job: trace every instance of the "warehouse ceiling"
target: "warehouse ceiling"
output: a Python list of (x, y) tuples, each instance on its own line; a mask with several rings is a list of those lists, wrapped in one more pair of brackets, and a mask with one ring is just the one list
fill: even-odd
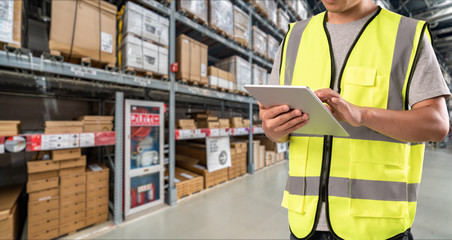
[[(452, 77), (452, 0), (373, 0), (379, 5), (399, 14), (417, 19), (424, 20), (430, 23), (431, 30), (433, 35), (434, 43), (434, 48), (443, 71), (447, 72)], [(307, 0), (311, 10), (311, 15), (326, 11), (320, 0)]]

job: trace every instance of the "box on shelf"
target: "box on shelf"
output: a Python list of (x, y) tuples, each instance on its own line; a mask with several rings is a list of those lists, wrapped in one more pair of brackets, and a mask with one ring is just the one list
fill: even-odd
[(220, 124), (219, 121), (197, 121), (197, 127), (200, 128), (211, 128), (209, 129), (216, 128), (220, 128)]
[(117, 10), (116, 6), (105, 1), (88, 1), (84, 0), (80, 1), (72, 0), (66, 1), (52, 1), (51, 21), (49, 47), (52, 50), (60, 51), (65, 58), (69, 61), (74, 60), (79, 60), (83, 57), (89, 57), (92, 61), (102, 63), (99, 65), (109, 64), (116, 65), (116, 20)]
[(221, 118), (223, 119), (219, 119), (219, 128), (229, 128), (230, 126), (230, 120), (226, 118)]
[(123, 38), (121, 43), (120, 50), (121, 55), (119, 64), (120, 68), (132, 68), (136, 71), (150, 71), (157, 74), (168, 75), (168, 49), (140, 39), (132, 35), (128, 35)]
[(176, 122), (176, 127), (180, 129), (196, 129), (196, 127), (194, 119), (177, 119)]
[(226, 168), (230, 166), (230, 144), (229, 137), (228, 136), (224, 137), (213, 137), (207, 138), (201, 143), (187, 142), (189, 143), (178, 143), (176, 146), (176, 154), (194, 158), (199, 160), (199, 164), (207, 167), (208, 171), (214, 171), (218, 169)]
[(189, 14), (192, 18), (196, 18), (197, 20), (201, 22), (206, 23), (208, 22), (208, 0), (195, 0), (197, 1), (189, 0), (177, 0), (177, 10), (181, 9)]
[(275, 38), (270, 35), (267, 35), (267, 57), (272, 60), (274, 60), (278, 49), (279, 47), (279, 43)]
[(274, 142), (269, 139), (265, 136), (255, 136), (255, 139), (261, 141), (261, 145), (264, 145), (267, 152), (268, 151), (272, 151), (277, 152), (277, 143)]
[(20, 121), (0, 121), (0, 136), (14, 135), (18, 135), (20, 132)]
[(19, 217), (18, 200), (23, 188), (23, 185), (11, 185), (13, 186), (1, 187), (0, 190), (1, 194), (0, 195), (0, 235), (2, 239), (18, 239), (19, 235)]
[(260, 164), (260, 149), (259, 151), (260, 145), (260, 141), (258, 140), (253, 140), (253, 158), (254, 170), (258, 170), (262, 168), (262, 166)]
[[(175, 170), (175, 177), (174, 175), (175, 186), (177, 189), (177, 199), (179, 199), (185, 196), (188, 196), (194, 193), (199, 192), (204, 189), (204, 177), (195, 173), (176, 167)], [(166, 170), (165, 175), (165, 182), (169, 182), (168, 175), (168, 170)]]
[(234, 128), (242, 128), (243, 126), (243, 118), (241, 117), (234, 117), (230, 118), (231, 127)]
[(79, 167), (75, 167), (60, 169), (59, 172), (59, 176), (61, 177), (63, 176), (75, 174), (82, 173), (84, 172), (84, 166), (77, 166)]
[(17, 0), (15, 1), (0, 1), (0, 9), (2, 9), (2, 13), (0, 16), (0, 42), (5, 43), (12, 47), (19, 48), (22, 46), (22, 20), (23, 0)]
[(228, 180), (228, 168), (224, 168), (216, 171), (210, 172), (208, 171), (206, 166), (205, 165), (197, 164), (192, 164), (198, 160), (196, 158), (192, 160), (187, 160), (187, 159), (191, 159), (191, 157), (184, 156), (181, 161), (180, 159), (181, 155), (176, 155), (176, 165), (179, 167), (189, 171), (200, 175), (203, 176), (204, 180), (204, 188), (206, 189), (224, 182)]
[(268, 0), (251, 0), (251, 3), (254, 8), (263, 16), (267, 18), (268, 18), (268, 14), (266, 2)]
[(265, 80), (267, 76), (267, 71), (266, 69), (259, 66), (255, 64), (252, 65), (253, 73), (253, 80), (252, 84), (257, 85), (265, 85)]
[(234, 24), (233, 39), (240, 44), (246, 47), (247, 48), (249, 48), (249, 33), (250, 31), (248, 27), (249, 23), (249, 15), (242, 11), (239, 7), (235, 6), (234, 5), (233, 11), (234, 9), (234, 15), (233, 13), (234, 19)]
[(265, 158), (266, 166), (274, 164), (276, 161), (276, 152), (272, 151), (266, 151), (265, 154)]
[(79, 158), (82, 156), (81, 153), (81, 148), (75, 148), (71, 149), (55, 150), (51, 151), (52, 156), (52, 160), (55, 161), (69, 160)]
[(271, 22), (276, 25), (277, 23), (277, 3), (273, 0), (266, 0), (265, 3), (267, 10), (268, 14), (268, 18), (270, 21)]
[[(60, 188), (60, 201), (59, 232), (59, 236), (76, 230), (85, 227), (86, 195), (86, 178), (85, 167), (80, 167), (81, 171), (70, 173), (72, 174), (61, 175)], [(65, 170), (67, 170), (63, 168), (60, 172)]]
[(245, 127), (250, 127), (250, 120), (248, 119), (243, 119), (243, 121), (242, 126)]
[(60, 165), (60, 169), (70, 168), (77, 167), (86, 166), (86, 156), (84, 155), (82, 156), (77, 158), (61, 161), (59, 161)]
[(27, 193), (39, 191), (47, 189), (54, 188), (59, 186), (59, 178), (58, 171), (48, 171), (50, 172), (46, 172), (31, 174), (29, 174), (29, 176), (27, 184)]
[(224, 33), (232, 39), (234, 32), (234, 23), (233, 25), (234, 19), (233, 14), (234, 14), (232, 1), (228, 0), (209, 0), (209, 23), (211, 27), (219, 31)]
[(277, 26), (284, 31), (285, 34), (288, 30), (288, 26), (290, 22), (288, 14), (282, 9), (278, 8), (277, 13)]
[(209, 84), (210, 86), (215, 88), (217, 87), (225, 89), (235, 90), (234, 87), (235, 83), (234, 75), (228, 72), (213, 66), (209, 66), (208, 69), (208, 74)]
[(38, 160), (37, 158), (33, 158), (33, 156), (31, 160), (27, 162), (27, 171), (29, 174), (34, 173), (46, 172), (51, 171), (59, 170), (59, 163), (51, 160)]
[(58, 187), (53, 188), (35, 192), (29, 193), (28, 212), (28, 239), (38, 239), (47, 238), (51, 239), (59, 236), (59, 194), (60, 189), (58, 185)]
[(266, 166), (265, 157), (265, 146), (261, 145), (260, 144), (259, 151), (260, 163), (260, 167), (262, 168)]
[(83, 122), (81, 121), (46, 121), (45, 124), (45, 134), (67, 133), (78, 133), (83, 132)]
[(130, 1), (128, 1), (125, 6), (123, 28), (122, 32), (124, 37), (127, 34), (132, 34), (138, 37), (145, 39), (151, 40), (156, 43), (166, 46), (168, 46), (169, 19), (163, 17), (152, 11), (142, 7)]
[(252, 27), (253, 33), (253, 46), (252, 50), (257, 53), (263, 56), (263, 57), (267, 57), (267, 34), (257, 27), (255, 26)]
[(238, 56), (232, 56), (230, 57), (225, 59), (221, 61), (216, 63), (215, 65), (219, 68), (229, 72), (232, 73), (236, 81), (235, 89), (241, 92), (248, 92), (242, 87), (246, 84), (251, 84), (251, 64), (247, 61), (243, 59)]
[(176, 78), (184, 81), (188, 81), (199, 84), (204, 85), (208, 85), (207, 68), (207, 54), (208, 49), (207, 45), (201, 43), (190, 38), (183, 34), (182, 34), (176, 38), (176, 60), (179, 64), (179, 70), (176, 74)]
[(86, 215), (85, 222), (86, 226), (98, 223), (107, 221), (108, 217), (109, 189), (109, 168), (99, 163), (89, 163), (86, 169)]
[(76, 120), (82, 121), (83, 123), (83, 132), (95, 132), (112, 131), (113, 129), (113, 121), (114, 117), (112, 116), (81, 116)]

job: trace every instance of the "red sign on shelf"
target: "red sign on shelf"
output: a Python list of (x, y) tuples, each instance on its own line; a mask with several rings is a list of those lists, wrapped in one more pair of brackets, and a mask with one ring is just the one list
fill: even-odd
[(135, 113), (134, 113), (132, 113), (130, 117), (131, 119), (131, 126), (159, 126), (160, 124), (160, 115), (156, 114)]
[(27, 142), (26, 151), (40, 151), (42, 146), (41, 144), (42, 140), (42, 135), (28, 135), (27, 138)]
[(116, 136), (115, 132), (96, 132), (95, 135), (95, 146), (111, 145), (115, 145), (116, 141)]

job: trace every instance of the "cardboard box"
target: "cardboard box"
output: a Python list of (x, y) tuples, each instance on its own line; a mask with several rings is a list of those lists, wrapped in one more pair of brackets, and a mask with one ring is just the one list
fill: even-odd
[(269, 139), (265, 136), (255, 136), (255, 139), (261, 141), (261, 144), (265, 146), (266, 151), (274, 151), (276, 154), (277, 150), (277, 143), (274, 142)]
[(14, 1), (0, 1), (0, 8), (4, 12), (0, 16), (0, 42), (9, 43), (10, 46), (18, 48), (22, 47), (22, 36), (21, 38), (22, 30), (22, 18), (23, 0), (16, 0)]
[(82, 167), (86, 166), (86, 155), (84, 155), (78, 158), (66, 160), (59, 161), (60, 167), (60, 169), (63, 169), (77, 167)]
[(60, 206), (66, 204), (79, 201), (81, 200), (85, 201), (86, 197), (86, 191), (84, 190), (80, 190), (76, 192), (67, 193), (63, 195), (60, 196)]
[(216, 185), (224, 182), (228, 180), (228, 168), (224, 168), (216, 171), (210, 172), (208, 171), (206, 167), (198, 164), (193, 165), (178, 161), (176, 161), (177, 166), (187, 170), (191, 172), (196, 173), (204, 177), (204, 188), (206, 189)]
[(69, 160), (82, 157), (81, 156), (81, 148), (76, 148), (72, 149), (56, 150), (54, 150), (52, 152), (52, 160), (55, 161)]
[(85, 219), (86, 216), (85, 213), (86, 212), (85, 205), (78, 205), (78, 207), (77, 208), (73, 208), (69, 207), (65, 208), (66, 212), (64, 212), (64, 213), (60, 211), (60, 215), (59, 224), (60, 226), (70, 222), (74, 220), (75, 219)]
[(253, 51), (258, 53), (265, 57), (267, 57), (267, 34), (257, 27), (255, 26), (252, 27), (253, 33), (253, 47), (252, 49)]
[(50, 33), (49, 48), (53, 50), (58, 50), (70, 61), (75, 59), (78, 60), (83, 57), (87, 57), (94, 61), (115, 65), (116, 61), (116, 19), (117, 11), (116, 6), (105, 1), (92, 1), (82, 0), (78, 1), (72, 0), (66, 1), (52, 1), (51, 22)]
[(234, 26), (233, 21), (234, 19), (233, 14), (234, 14), (232, 1), (228, 0), (209, 0), (209, 23), (212, 28), (215, 28), (220, 30), (232, 38), (234, 31)]
[[(20, 130), (19, 124), (20, 126), (20, 121), (0, 121), (0, 136), (16, 135), (19, 134)], [(0, 34), (1, 32), (1, 26), (0, 28)], [(0, 23), (1, 21), (1, 16), (0, 18)]]
[(260, 149), (259, 151), (260, 145), (260, 141), (258, 140), (254, 140), (253, 143), (253, 158), (254, 170), (259, 170), (261, 168), (260, 163)]
[(41, 202), (53, 199), (54, 198), (59, 197), (59, 188), (51, 188), (53, 189), (42, 190), (44, 191), (33, 192), (29, 194), (29, 203), (32, 202)]
[(250, 127), (250, 120), (248, 119), (243, 119), (243, 124), (242, 122), (243, 127)]
[(86, 180), (88, 185), (89, 185), (100, 180), (101, 181), (107, 181), (108, 183), (109, 177), (109, 168), (102, 164), (98, 163), (90, 163), (87, 165), (86, 172)]
[(83, 128), (83, 132), (108, 132), (113, 131), (113, 125), (112, 123), (104, 124), (89, 124), (85, 123)]
[(84, 216), (79, 216), (81, 217), (77, 219), (73, 219), (69, 222), (62, 224), (59, 225), (59, 235), (63, 235), (85, 227), (85, 220)]
[(177, 119), (176, 122), (176, 127), (180, 129), (196, 129), (196, 127), (194, 119)]
[(280, 44), (279, 43), (275, 38), (270, 35), (267, 35), (267, 57), (272, 60), (274, 60), (276, 56), (277, 52), (278, 49)]
[(266, 166), (274, 164), (276, 161), (276, 152), (272, 151), (266, 151), (265, 154), (266, 158), (265, 160), (266, 162)]
[(37, 222), (47, 218), (50, 218), (59, 217), (59, 197), (54, 197), (54, 198), (39, 202), (35, 201), (36, 202), (29, 202), (28, 205), (28, 221), (31, 222)]
[[(179, 199), (185, 196), (187, 196), (200, 191), (204, 189), (204, 180), (203, 176), (197, 174), (183, 169), (181, 168), (176, 167), (175, 170), (175, 182), (175, 186), (177, 189), (177, 199)], [(168, 173), (168, 169), (165, 173), (165, 182), (169, 182)]]
[(28, 236), (35, 235), (44, 231), (52, 229), (57, 228), (59, 224), (59, 217), (53, 217), (53, 218), (35, 222), (28, 222)]
[(27, 193), (29, 193), (43, 190), (58, 187), (59, 185), (59, 179), (58, 174), (57, 176), (48, 178), (30, 181), (27, 182)]
[(141, 38), (151, 40), (155, 42), (163, 45), (168, 46), (169, 20), (148, 9), (142, 7), (132, 2), (128, 1), (125, 6), (125, 9), (122, 34), (125, 35), (129, 33)]
[(243, 118), (241, 117), (233, 117), (231, 118), (230, 119), (231, 123), (231, 127), (234, 128), (242, 128), (243, 126)]
[(32, 240), (33, 239), (39, 240), (44, 239), (53, 239), (59, 236), (59, 227), (57, 226), (58, 227), (54, 227), (51, 229), (44, 230), (37, 232), (28, 234), (28, 239)]
[(125, 68), (129, 67), (133, 68), (138, 71), (150, 71), (153, 73), (164, 74), (168, 74), (168, 49), (146, 41), (144, 41), (132, 35), (128, 35), (123, 38), (121, 45), (121, 49), (120, 68)]
[(236, 81), (233, 85), (235, 86), (232, 88), (242, 92), (247, 92), (244, 88), (243, 86), (247, 84), (251, 84), (251, 73), (252, 69), (251, 68), (251, 64), (247, 61), (237, 56), (232, 56), (230, 57), (225, 59), (221, 61), (216, 63), (215, 66), (226, 71), (230, 73), (234, 76), (234, 81)]
[(179, 70), (176, 74), (176, 78), (194, 82), (201, 84), (208, 84), (207, 69), (207, 52), (208, 48), (207, 45), (201, 43), (190, 38), (183, 34), (176, 38), (176, 60), (179, 64)]
[(177, 0), (177, 10), (181, 9), (186, 12), (187, 12), (192, 15), (197, 16), (195, 17), (201, 21), (201, 22), (208, 23), (208, 4), (207, 0), (198, 0), (194, 1), (190, 0)]
[(260, 164), (261, 168), (265, 167), (266, 166), (265, 157), (265, 146), (261, 145), (259, 149)]
[(86, 175), (84, 172), (84, 166), (83, 168), (83, 172), (69, 175), (61, 176), (61, 181), (60, 185), (61, 189), (60, 192), (61, 195), (68, 193), (80, 191), (82, 191), (86, 189)]
[(4, 187), (0, 188), (1, 195), (0, 196), (0, 234), (1, 238), (10, 239), (17, 239), (19, 232), (19, 210), (17, 206), (18, 200), (23, 188), (23, 185), (14, 185), (12, 186)]
[(59, 168), (59, 163), (51, 160), (32, 160), (28, 162), (27, 163), (27, 171), (29, 174), (34, 173), (45, 172), (58, 170)]
[(114, 116), (107, 116), (89, 115), (85, 115), (77, 118), (77, 120), (82, 121), (83, 121), (84, 124), (86, 121), (91, 122), (112, 122), (114, 120)]
[(220, 128), (220, 124), (219, 121), (198, 121), (197, 123), (197, 127), (200, 128), (209, 128), (211, 129), (216, 128)]
[(250, 31), (248, 27), (249, 23), (249, 15), (242, 11), (239, 7), (235, 6), (234, 6), (233, 12), (234, 10), (234, 24), (233, 39), (238, 42), (242, 45), (246, 46), (246, 48), (249, 48), (249, 33)]
[(281, 28), (284, 32), (285, 34), (288, 30), (288, 26), (290, 22), (288, 14), (282, 9), (278, 8), (277, 11), (277, 26)]
[(92, 225), (97, 223), (104, 222), (108, 220), (108, 212), (103, 212), (105, 213), (100, 213), (93, 215), (87, 216), (86, 221), (86, 226)]
[(229, 128), (230, 126), (230, 120), (226, 118), (221, 118), (223, 119), (219, 119), (219, 124), (220, 126), (218, 127), (223, 128)]
[(193, 143), (185, 144), (176, 144), (176, 154), (183, 155), (192, 158), (199, 159), (199, 164), (207, 167), (209, 172), (224, 168), (230, 167), (230, 146), (229, 137), (210, 137), (206, 139), (206, 144), (197, 144)]
[(83, 166), (79, 167), (75, 167), (71, 168), (60, 169), (59, 174), (60, 177), (68, 175), (83, 173), (84, 173), (85, 167)]

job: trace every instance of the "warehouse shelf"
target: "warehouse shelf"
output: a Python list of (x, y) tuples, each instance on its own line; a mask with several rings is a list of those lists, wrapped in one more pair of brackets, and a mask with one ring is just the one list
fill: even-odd
[(278, 2), (280, 7), (281, 6), (289, 16), (290, 18), (290, 22), (294, 22), (302, 20), (298, 15), (297, 13), (296, 13), (289, 7), (287, 5), (283, 0), (277, 0), (277, 4)]
[(245, 136), (251, 133), (258, 134), (264, 133), (261, 127), (254, 127), (252, 128), (248, 127), (243, 128), (223, 128), (211, 129), (207, 128), (197, 129), (176, 129), (175, 132), (176, 136), (175, 137), (176, 140), (180, 140), (201, 139), (207, 137), (231, 136)]
[(14, 152), (20, 152), (24, 151), (29, 152), (53, 150), (63, 149), (108, 146), (115, 145), (116, 141), (116, 132), (93, 132), (91, 133), (75, 133), (53, 134), (21, 134), (13, 136), (0, 136), (0, 154), (4, 153), (10, 148), (14, 149)]
[[(12, 52), (0, 51), (0, 66), (29, 70), (33, 73), (37, 72), (44, 73), (50, 73), (52, 74), (98, 81), (114, 84), (148, 88), (166, 91), (169, 91), (170, 85), (169, 81), (160, 80), (130, 75), (119, 72), (110, 71), (63, 62), (53, 61), (48, 59), (33, 57), (29, 55), (16, 54)], [(231, 101), (258, 104), (253, 98), (237, 94), (222, 92), (216, 90), (205, 88), (179, 83), (175, 83), (175, 91), (178, 93), (201, 96)], [(40, 76), (35, 76), (29, 78), (39, 87), (47, 86), (47, 78), (53, 79), (52, 77)], [(74, 83), (73, 85), (81, 88), (81, 84)], [(25, 75), (24, 78), (30, 77), (30, 75)]]

